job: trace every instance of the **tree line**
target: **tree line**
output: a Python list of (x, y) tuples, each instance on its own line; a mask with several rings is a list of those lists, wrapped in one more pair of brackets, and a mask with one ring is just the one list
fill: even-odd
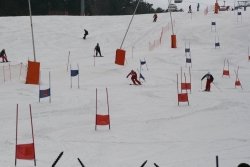
[[(85, 14), (88, 15), (132, 15), (138, 2), (138, 0), (85, 0)], [(32, 12), (32, 15), (48, 15), (50, 11), (62, 11), (60, 12), (68, 11), (68, 15), (80, 15), (81, 11), (81, 0), (30, 0)], [(28, 0), (0, 0), (0, 16), (22, 16), (29, 15), (29, 7)], [(155, 13), (161, 13), (166, 11), (159, 7), (155, 9), (153, 8), (153, 4), (148, 3), (141, 0), (136, 13), (138, 14)]]

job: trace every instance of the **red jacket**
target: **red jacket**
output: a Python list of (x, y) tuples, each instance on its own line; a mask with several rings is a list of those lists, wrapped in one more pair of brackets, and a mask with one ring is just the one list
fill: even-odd
[(130, 74), (132, 77), (133, 78), (137, 78), (137, 73), (135, 71), (131, 71), (127, 76), (127, 78)]
[(157, 18), (157, 14), (154, 14), (153, 18)]

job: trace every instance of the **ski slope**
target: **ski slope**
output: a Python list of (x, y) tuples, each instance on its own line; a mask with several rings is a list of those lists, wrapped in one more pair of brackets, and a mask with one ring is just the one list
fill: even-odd
[[(126, 62), (124, 66), (115, 65), (115, 51), (120, 47), (129, 23), (132, 16), (33, 16), (33, 20), (36, 60), (41, 63), (41, 89), (47, 89), (49, 85), (49, 71), (51, 76), (51, 104), (48, 98), (42, 98), (39, 104), (39, 85), (25, 85), (25, 78), (17, 79), (5, 83), (1, 82), (0, 87), (1, 100), (0, 119), (0, 165), (6, 167), (14, 166), (15, 153), (16, 117), (16, 103), (19, 108), (18, 143), (32, 143), (29, 113), (29, 103), (32, 107), (37, 167), (51, 166), (61, 151), (65, 152), (56, 166), (63, 167), (72, 167), (81, 166), (76, 158), (80, 158), (86, 167), (117, 167), (139, 166), (147, 159), (146, 167), (151, 166), (155, 163), (162, 167), (168, 166), (175, 167), (190, 166), (197, 167), (201, 166), (212, 167), (216, 165), (215, 158), (218, 154), (221, 167), (234, 167), (243, 162), (249, 164), (250, 136), (249, 130), (250, 126), (250, 102), (250, 63), (247, 58), (248, 48), (250, 44), (250, 11), (242, 11), (242, 20), (237, 21), (237, 12), (230, 11), (217, 14), (209, 13), (205, 16), (202, 11), (192, 13), (192, 17), (185, 12), (171, 13), (175, 21), (174, 32), (177, 37), (177, 49), (171, 49), (171, 30), (166, 32), (163, 36), (161, 45), (149, 52), (149, 42), (159, 39), (163, 27), (170, 23), (170, 17), (169, 13), (158, 14), (158, 21), (153, 24), (153, 15), (149, 14), (135, 16), (122, 47), (126, 52)], [(33, 61), (32, 39), (29, 16), (20, 17), (0, 17), (0, 32), (1, 38), (0, 43), (1, 49), (5, 48), (11, 66), (22, 62), (26, 64), (28, 59)], [(180, 81), (180, 73), (181, 67), (189, 79), (188, 69), (189, 63), (186, 68), (185, 45), (190, 42), (192, 60), (191, 77), (192, 90), (188, 94), (190, 105), (181, 102), (178, 107), (177, 92), (177, 73)], [(108, 95), (112, 130), (108, 130), (108, 126), (100, 127), (95, 132), (96, 93), (98, 89), (98, 114), (108, 114), (106, 88), (108, 89)], [(146, 80), (142, 86), (129, 85), (132, 81), (126, 78), (131, 69), (136, 70), (140, 68), (140, 60), (146, 59), (148, 70), (143, 66), (142, 74)], [(76, 69), (79, 64), (79, 77), (80, 89), (77, 88), (77, 77), (72, 78), (72, 89), (70, 85), (70, 73), (67, 69), (67, 64), (70, 51), (69, 61), (72, 69)], [(211, 86), (211, 92), (201, 92), (205, 87), (205, 80), (200, 79), (209, 71), (214, 77), (214, 82)], [(222, 73), (225, 59), (229, 61), (230, 78), (226, 76), (222, 77)], [(94, 48), (99, 42), (103, 58), (93, 58)], [(236, 77), (234, 71), (239, 67), (239, 78), (244, 90), (234, 85)], [(24, 167), (34, 166), (32, 161), (17, 160), (17, 166)], [(216, 22), (216, 32), (211, 32), (211, 21)], [(220, 47), (215, 49), (215, 36), (219, 37)], [(90, 32), (87, 38), (83, 41), (84, 28)], [(6, 64), (1, 62), (0, 68)]]

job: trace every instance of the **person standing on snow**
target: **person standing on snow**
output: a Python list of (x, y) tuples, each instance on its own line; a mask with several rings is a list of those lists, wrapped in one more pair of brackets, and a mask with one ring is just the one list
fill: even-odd
[(210, 91), (211, 83), (212, 83), (214, 79), (212, 75), (211, 76), (210, 72), (209, 72), (203, 76), (201, 80), (201, 81), (206, 77), (207, 78), (206, 87), (204, 91)]
[(131, 70), (132, 71), (128, 74), (126, 78), (127, 78), (131, 75), (132, 76), (131, 79), (134, 85), (138, 85), (135, 83), (139, 83), (137, 84), (141, 85), (141, 82), (137, 80), (137, 73), (135, 71)]
[(156, 13), (155, 13), (153, 17), (154, 18), (153, 22), (156, 22), (157, 21), (157, 17), (158, 17)]
[(96, 51), (96, 58), (98, 53), (99, 53), (100, 57), (102, 57), (100, 47), (98, 42), (94, 50)]
[(198, 2), (197, 7), (197, 11), (199, 11), (200, 4)]
[(190, 4), (188, 13), (192, 13), (191, 5)]
[(83, 39), (86, 39), (87, 34), (88, 36), (88, 32), (85, 28), (84, 31), (85, 32), (84, 35)]
[(3, 49), (0, 53), (0, 57), (2, 58), (2, 62), (8, 62), (6, 52), (5, 54), (5, 49)]

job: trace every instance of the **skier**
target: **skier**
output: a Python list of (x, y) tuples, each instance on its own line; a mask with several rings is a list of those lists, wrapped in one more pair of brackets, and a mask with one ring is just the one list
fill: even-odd
[(135, 83), (139, 83), (137, 84), (141, 85), (141, 82), (137, 80), (137, 73), (135, 71), (131, 70), (132, 71), (128, 74), (126, 78), (128, 78), (130, 74), (132, 76), (131, 79), (134, 85), (138, 85)]
[(188, 13), (192, 13), (191, 6), (190, 4)]
[(197, 11), (199, 11), (200, 4), (198, 3), (197, 7)]
[(157, 17), (158, 17), (156, 13), (153, 15), (154, 20), (152, 21), (155, 22), (157, 21)]
[(2, 58), (2, 62), (8, 62), (6, 52), (5, 54), (5, 49), (3, 49), (0, 53), (0, 57)]
[(85, 32), (84, 35), (83, 39), (86, 39), (87, 34), (88, 36), (88, 32), (85, 28), (84, 31)]
[(206, 87), (204, 91), (210, 91), (211, 83), (212, 81), (213, 83), (214, 78), (213, 77), (210, 73), (209, 71), (208, 73), (203, 76), (201, 80), (201, 81), (206, 77), (207, 78)]
[(99, 53), (100, 57), (104, 57), (101, 55), (101, 52), (100, 47), (98, 42), (97, 45), (96, 45), (94, 50), (96, 51), (96, 58), (98, 53)]

